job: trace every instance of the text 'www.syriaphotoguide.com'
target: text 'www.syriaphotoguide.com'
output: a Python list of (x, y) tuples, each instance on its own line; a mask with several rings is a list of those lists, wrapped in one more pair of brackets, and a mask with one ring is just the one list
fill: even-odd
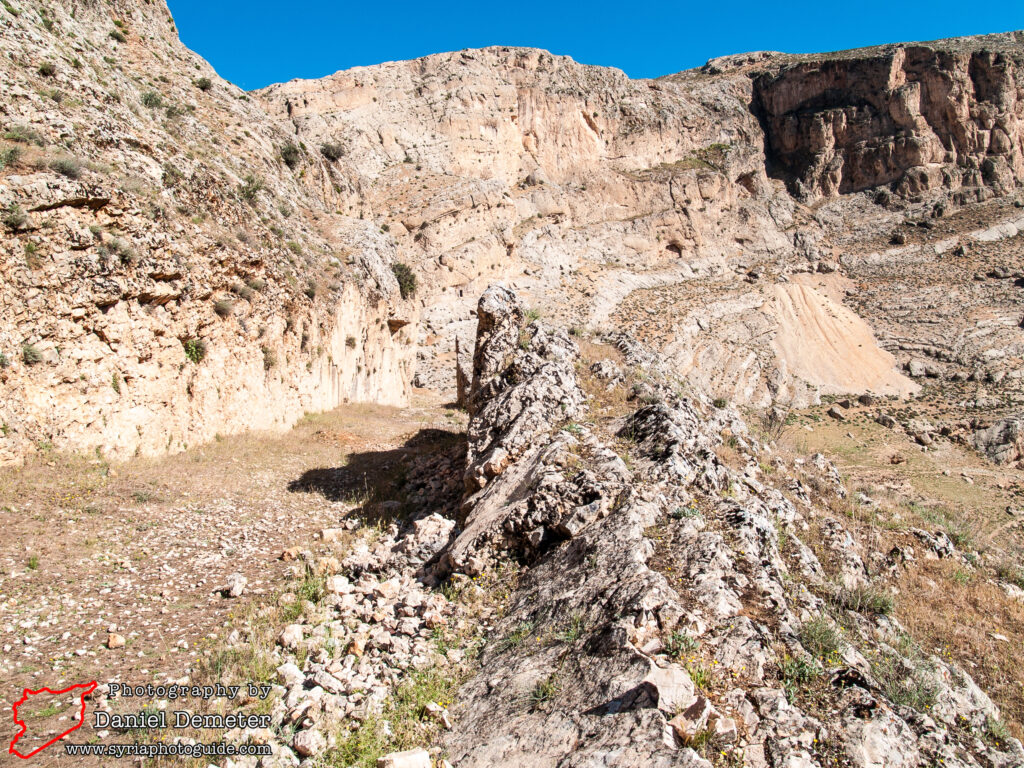
[(189, 744), (185, 743), (157, 744), (136, 743), (86, 744), (67, 744), (64, 749), (69, 756), (100, 756), (117, 758), (128, 757), (170, 757), (251, 756), (266, 756), (271, 755), (270, 745), (256, 744), (233, 745), (221, 742), (208, 744), (200, 743)]

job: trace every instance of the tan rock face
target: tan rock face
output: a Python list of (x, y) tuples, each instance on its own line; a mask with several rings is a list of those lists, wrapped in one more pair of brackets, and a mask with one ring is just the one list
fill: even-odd
[[(496, 47), (350, 70), (316, 81), (292, 81), (257, 93), (267, 111), (311, 146), (327, 143), (345, 150), (334, 170), (356, 178), (365, 204), (423, 279), (417, 382), (454, 391), (456, 346), (471, 350), (474, 299), (496, 281), (515, 289), (530, 308), (580, 328), (604, 332), (625, 327), (663, 353), (690, 383), (744, 403), (811, 402), (821, 393), (861, 389), (904, 395), (916, 388), (895, 369), (902, 363), (872, 335), (872, 319), (848, 313), (823, 326), (806, 323), (809, 316), (843, 309), (844, 296), (810, 302), (806, 317), (772, 310), (791, 295), (785, 284), (792, 273), (834, 271), (852, 236), (878, 236), (896, 226), (907, 203), (953, 207), (1011, 192), (1021, 177), (1019, 40), (1003, 35), (817, 56), (760, 53), (715, 60), (702, 69), (645, 82), (534, 50)], [(879, 188), (897, 203), (886, 208), (855, 192)], [(816, 212), (801, 208), (801, 200), (819, 200)], [(804, 345), (807, 330), (817, 333), (814, 344)]]
[(987, 37), (983, 48), (907, 45), (834, 59), (800, 62), (756, 79), (755, 99), (764, 116), (771, 160), (801, 198), (816, 198), (892, 184), (909, 195), (933, 188), (987, 187), (1000, 194), (1011, 190), (1024, 172), (1021, 126), (1024, 111), (1019, 32)]
[[(285, 429), (303, 414), (361, 399), (403, 405), (410, 393), (417, 310), (401, 297), (389, 264), (399, 258), (394, 245), (377, 228), (328, 206), (309, 167), (326, 161), (301, 151), (290, 167), (282, 151), (290, 142), (240, 90), (215, 76), (207, 64), (179, 44), (165, 6), (124, 3), (111, 14), (99, 6), (48, 11), (54, 29), (39, 31), (31, 2), (22, 15), (3, 15), (0, 117), (2, 240), (0, 244), (0, 424), (0, 463), (13, 462), (43, 445), (119, 458), (173, 451), (243, 429)], [(42, 62), (54, 63), (54, 74), (43, 75)]]

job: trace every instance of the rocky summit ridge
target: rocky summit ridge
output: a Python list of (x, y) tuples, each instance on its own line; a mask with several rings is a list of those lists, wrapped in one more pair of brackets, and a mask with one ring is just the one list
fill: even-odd
[[(401, 407), (427, 392), (467, 418), (465, 434), (424, 428), (394, 455), (362, 455), (362, 477), (335, 468), (312, 470), (287, 487), (345, 507), (346, 520), (280, 555), (299, 585), (227, 638), (228, 653), (262, 661), (271, 727), (233, 730), (230, 740), (271, 746), (271, 756), (224, 761), (225, 766), (728, 766), (948, 766), (1008, 768), (1024, 765), (1019, 667), (992, 650), (1024, 639), (1020, 480), (1024, 449), (1024, 334), (1020, 306), (1024, 219), (1024, 32), (807, 55), (761, 52), (718, 58), (700, 68), (645, 81), (535, 49), (494, 46), (360, 68), (243, 93), (183, 46), (163, 0), (82, 0), (60, 4), (4, 0), (0, 15), (0, 464), (17, 466), (63, 453), (84, 454), (90, 466), (178, 452), (246, 430), (286, 430), (304, 415), (360, 401)], [(936, 609), (939, 575), (966, 590), (956, 605), (994, 622), (975, 661), (935, 640), (950, 622), (893, 610), (898, 598)], [(978, 513), (977, 542), (947, 511)], [(238, 572), (217, 593), (240, 599), (249, 581)], [(821, 450), (806, 450), (810, 434), (836, 437)], [(969, 459), (972, 473), (926, 463)], [(914, 484), (926, 476), (942, 508)]]

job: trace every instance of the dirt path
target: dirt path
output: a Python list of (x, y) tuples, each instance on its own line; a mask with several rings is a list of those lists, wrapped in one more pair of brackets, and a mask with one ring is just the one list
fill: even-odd
[[(419, 395), (412, 407), (403, 410), (369, 405), (349, 406), (327, 414), (307, 417), (285, 435), (247, 435), (232, 437), (172, 457), (110, 465), (100, 459), (44, 454), (21, 469), (0, 472), (0, 648), (1, 764), (16, 732), (10, 710), (25, 688), (62, 688), (92, 680), (141, 684), (180, 680), (212, 648), (230, 620), (254, 601), (267, 601), (283, 588), (286, 566), (278, 557), (289, 546), (308, 543), (316, 530), (334, 525), (354, 506), (341, 494), (310, 493), (308, 480), (320, 470), (347, 465), (367, 455), (384, 457), (375, 465), (358, 464), (361, 472), (387, 472), (388, 457), (413, 434), (430, 427), (460, 428), (460, 416), (429, 396)], [(71, 694), (44, 708), (22, 709), (30, 728), (17, 746), (24, 754), (73, 725)], [(32, 759), (38, 766), (82, 764), (54, 744)], [(244, 594), (235, 600), (215, 592), (237, 572), (248, 580)], [(68, 741), (86, 743), (93, 731), (86, 726)], [(108, 648), (111, 632), (124, 639), (123, 647)]]

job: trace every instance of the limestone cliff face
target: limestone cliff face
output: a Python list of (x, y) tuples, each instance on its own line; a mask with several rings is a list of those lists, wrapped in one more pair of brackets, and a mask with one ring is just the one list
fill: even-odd
[[(849, 288), (838, 275), (801, 287), (801, 299), (815, 311), (788, 313), (787, 294), (758, 281), (786, 282), (794, 272), (834, 273), (855, 223), (861, 234), (892, 231), (909, 204), (948, 209), (1014, 192), (1024, 174), (1020, 129), (1020, 41), (1013, 34), (814, 56), (795, 56), (766, 52), (718, 59), (701, 69), (653, 80), (631, 80), (616, 70), (584, 65), (537, 50), (496, 47), (350, 70), (316, 81), (295, 80), (255, 94), (268, 113), (310, 146), (332, 146), (341, 157), (324, 168), (323, 187), (344, 190), (337, 203), (373, 218), (423, 278), (418, 382), (451, 390), (456, 339), (464, 351), (472, 348), (473, 297), (499, 280), (520, 292), (531, 308), (579, 327), (606, 333), (625, 326), (663, 352), (671, 368), (700, 388), (759, 406), (781, 401), (800, 404), (849, 386), (897, 396), (915, 390), (864, 326), (838, 337), (828, 323)], [(865, 361), (845, 385), (826, 372), (848, 368), (851, 359)], [(810, 200), (824, 204), (815, 212), (802, 207)]]
[(0, 89), (0, 205), (4, 235), (0, 245), (0, 462), (14, 461), (43, 445), (120, 457), (174, 451), (228, 432), (289, 427), (300, 415), (352, 400), (405, 404), (411, 387), (417, 309), (402, 299), (389, 265), (398, 258), (394, 244), (356, 216), (337, 215), (307, 178), (308, 156), (297, 146), (287, 159), (282, 152), (291, 142), (242, 91), (217, 77), (208, 64), (179, 44), (170, 15), (162, 3), (77, 4), (53, 7), (27, 2), (0, 16)]
[(889, 184), (906, 197), (940, 187), (1005, 194), (1024, 176), (1024, 137), (1020, 128), (1024, 112), (1024, 57), (1021, 32), (978, 39), (968, 45), (954, 41), (873, 49), (830, 59), (817, 57), (783, 65), (781, 70), (764, 73), (755, 80), (756, 103), (763, 115), (771, 162), (803, 199), (854, 192)]

